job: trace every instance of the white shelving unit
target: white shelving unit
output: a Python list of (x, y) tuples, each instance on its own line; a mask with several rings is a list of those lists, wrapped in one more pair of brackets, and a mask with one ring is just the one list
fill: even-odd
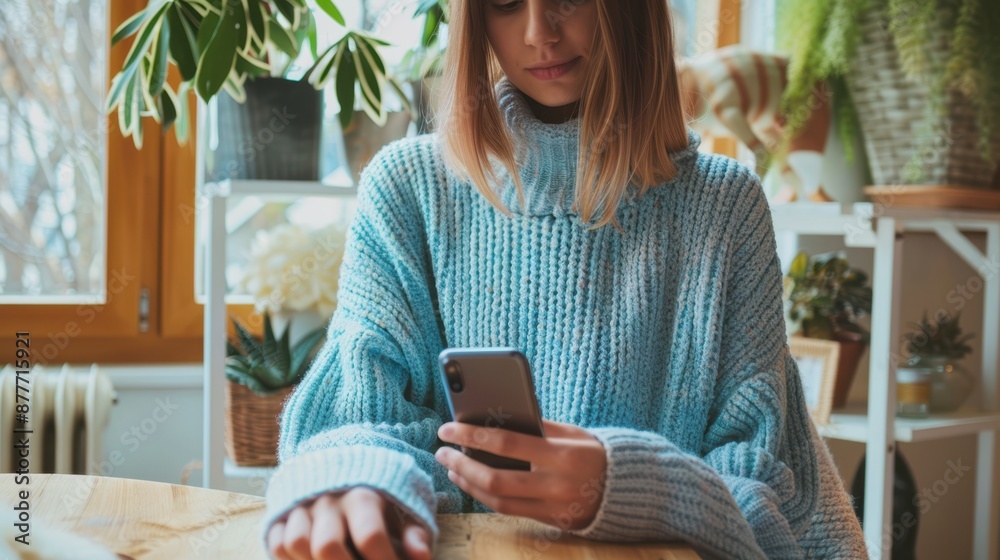
[(226, 309), (226, 209), (230, 197), (236, 195), (251, 195), (277, 200), (286, 200), (304, 197), (355, 197), (356, 189), (347, 175), (341, 175), (343, 181), (338, 184), (302, 181), (257, 181), (229, 180), (200, 184), (198, 192), (204, 203), (206, 236), (203, 273), (205, 291), (204, 324), (205, 341), (203, 359), (204, 369), (203, 484), (205, 488), (224, 489), (225, 477), (268, 477), (273, 469), (240, 467), (226, 459), (223, 442), (225, 365), (225, 343), (227, 326)]
[[(799, 203), (771, 209), (780, 249), (792, 247), (798, 235), (825, 235), (842, 237), (846, 246), (874, 248), (873, 296), (868, 410), (842, 411), (833, 415), (830, 424), (819, 428), (822, 436), (865, 443), (867, 450), (864, 530), (872, 559), (891, 558), (891, 506), (895, 444), (974, 434), (978, 436), (974, 540), (974, 557), (978, 560), (991, 560), (996, 557), (994, 462), (1000, 419), (1000, 385), (998, 378), (998, 350), (1000, 346), (1000, 272), (993, 267), (1000, 262), (1000, 213), (887, 208), (864, 202), (852, 205)], [(899, 338), (898, 314), (900, 293), (902, 249), (906, 232), (933, 232), (976, 270), (983, 270), (985, 312), (982, 327), (982, 400), (978, 411), (934, 416), (923, 420), (895, 419), (896, 397), (895, 366), (890, 359)], [(206, 295), (204, 319), (205, 344), (204, 349), (204, 487), (222, 489), (225, 477), (268, 477), (272, 469), (238, 467), (225, 459), (223, 442), (226, 314), (225, 310), (226, 216), (227, 201), (231, 195), (253, 195), (287, 200), (305, 196), (355, 196), (356, 190), (348, 181), (339, 187), (317, 182), (276, 181), (224, 181), (197, 185), (206, 210), (206, 242), (203, 273)], [(981, 251), (961, 232), (983, 232), (987, 235), (986, 252)]]
[[(864, 530), (872, 559), (891, 558), (891, 524), (894, 457), (897, 442), (913, 442), (977, 434), (976, 490), (974, 520), (974, 559), (986, 560), (996, 559), (996, 490), (993, 486), (997, 433), (1000, 428), (1000, 386), (998, 382), (998, 351), (1000, 347), (1000, 220), (1000, 213), (892, 207), (890, 203), (824, 204), (801, 203), (772, 207), (772, 214), (782, 260), (788, 263), (798, 235), (818, 235), (842, 237), (847, 247), (866, 247), (874, 249), (873, 291), (868, 400), (867, 410), (843, 411), (832, 415), (831, 422), (818, 430), (825, 437), (865, 443), (867, 451)], [(982, 398), (978, 411), (938, 415), (919, 420), (896, 418), (896, 366), (891, 359), (900, 336), (898, 321), (900, 298), (902, 249), (907, 232), (933, 232), (982, 276), (984, 304), (981, 365)], [(980, 251), (963, 232), (986, 233), (986, 251)]]

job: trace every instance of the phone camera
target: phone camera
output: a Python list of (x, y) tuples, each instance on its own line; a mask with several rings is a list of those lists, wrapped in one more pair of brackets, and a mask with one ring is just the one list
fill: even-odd
[(445, 372), (450, 387), (453, 392), (461, 392), (464, 388), (461, 374), (461, 370), (458, 364), (453, 361), (448, 361), (445, 365)]

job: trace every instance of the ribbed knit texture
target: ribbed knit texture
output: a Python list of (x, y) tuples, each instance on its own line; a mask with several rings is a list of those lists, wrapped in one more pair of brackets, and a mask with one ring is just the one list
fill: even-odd
[[(386, 492), (400, 513), (417, 517), (438, 538), (434, 513), (487, 512), (491, 510), (453, 484), (432, 454), (441, 445), (435, 430), (450, 417), (435, 360), (442, 347), (515, 346), (529, 359), (543, 417), (585, 427), (605, 445), (608, 461), (607, 484), (594, 522), (574, 534), (601, 540), (685, 539), (709, 558), (865, 558), (863, 535), (826, 448), (810, 424), (796, 367), (787, 348), (781, 302), (782, 282), (769, 209), (757, 175), (731, 158), (698, 153), (700, 138), (690, 131), (688, 148), (671, 154), (679, 174), (640, 197), (629, 196), (616, 210), (623, 234), (610, 225), (590, 232), (572, 209), (580, 120), (545, 125), (532, 114), (521, 92), (505, 79), (495, 86), (499, 104), (519, 146), (519, 170), (525, 189), (525, 205), (520, 207), (510, 176), (503, 173), (502, 196), (515, 215), (503, 216), (470, 184), (445, 167), (436, 134), (398, 140), (383, 148), (364, 170), (340, 278), (339, 305), (329, 327), (328, 339), (306, 376), (287, 401), (281, 421), (280, 466), (269, 483), (263, 530), (292, 507), (325, 492), (363, 484)], [(437, 326), (429, 278), (434, 278), (445, 332)]]

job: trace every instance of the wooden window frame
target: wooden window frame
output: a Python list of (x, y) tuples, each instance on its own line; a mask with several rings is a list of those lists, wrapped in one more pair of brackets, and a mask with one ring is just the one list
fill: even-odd
[[(183, 203), (194, 207), (195, 136), (186, 144), (179, 146), (172, 132), (164, 135), (156, 123), (146, 118), (143, 146), (137, 151), (131, 138), (123, 138), (112, 115), (105, 122), (107, 134), (106, 237), (106, 299), (104, 304), (9, 304), (0, 306), (0, 347), (10, 348), (9, 357), (0, 354), (0, 364), (13, 360), (15, 332), (30, 332), (33, 365), (54, 366), (65, 363), (173, 363), (202, 361), (202, 307), (194, 300), (194, 221), (178, 218)], [(108, 35), (131, 15), (146, 7), (146, 0), (108, 0)], [(128, 39), (108, 51), (108, 81), (122, 65), (132, 41)], [(145, 330), (140, 324), (140, 296), (147, 290), (149, 306)], [(252, 306), (231, 306), (233, 314), (246, 320), (252, 312)]]

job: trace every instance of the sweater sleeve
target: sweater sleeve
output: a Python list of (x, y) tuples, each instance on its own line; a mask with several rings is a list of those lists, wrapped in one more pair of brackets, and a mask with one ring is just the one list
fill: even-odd
[(782, 304), (782, 278), (769, 208), (758, 178), (742, 167), (733, 184), (744, 187), (727, 195), (731, 216), (725, 226), (731, 234), (722, 281), (717, 283), (724, 306), (718, 325), (706, 326), (719, 342), (713, 402), (700, 449), (693, 452), (682, 449), (658, 433), (618, 427), (602, 427), (589, 430), (605, 445), (608, 461), (605, 489), (598, 513), (589, 526), (570, 533), (602, 540), (685, 540), (709, 557), (736, 559), (803, 559), (804, 550), (796, 541), (816, 509), (819, 485), (815, 449), (810, 434), (810, 422), (797, 369), (787, 347)]
[(432, 455), (440, 444), (436, 431), (449, 413), (435, 373), (437, 355), (443, 346), (428, 283), (430, 262), (422, 216), (409, 174), (419, 173), (401, 159), (404, 154), (394, 143), (383, 148), (364, 169), (358, 188), (356, 213), (349, 230), (339, 278), (338, 305), (330, 323), (327, 339), (304, 377), (286, 401), (280, 420), (279, 466), (268, 483), (261, 538), (265, 539), (269, 526), (295, 506), (327, 492), (363, 485), (382, 491), (394, 505), (395, 514), (423, 522), (436, 544), (438, 530), (434, 517), (439, 506), (450, 512), (462, 510), (462, 491), (447, 478), (447, 471)]
[(869, 557), (862, 528), (853, 508), (851, 496), (847, 492), (842, 481), (825, 442), (820, 438), (813, 425), (812, 437), (817, 450), (818, 466), (820, 481), (820, 502), (808, 528), (799, 539), (799, 543), (805, 548), (806, 558), (820, 560), (867, 560)]

